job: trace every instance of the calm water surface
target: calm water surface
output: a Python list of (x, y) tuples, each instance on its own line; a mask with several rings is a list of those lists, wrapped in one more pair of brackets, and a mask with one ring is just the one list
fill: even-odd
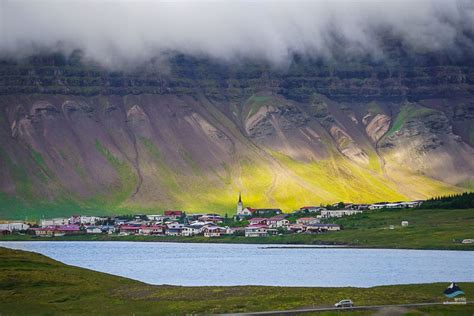
[(219, 285), (225, 286), (238, 285), (305, 286), (344, 286), (367, 287), (379, 285), (463, 281), (474, 281), (474, 252), (460, 251), (400, 250), (377, 249), (291, 248), (286, 246), (276, 249), (260, 245), (174, 243), (126, 242), (46, 242), (0, 242), (0, 246), (37, 252), (67, 264), (126, 277), (152, 284), (166, 284), (192, 286)]

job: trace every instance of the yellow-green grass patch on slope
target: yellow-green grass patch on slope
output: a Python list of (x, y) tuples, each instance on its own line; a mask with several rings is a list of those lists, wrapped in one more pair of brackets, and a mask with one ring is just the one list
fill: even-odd
[(333, 203), (336, 201), (347, 201), (365, 203), (383, 200), (400, 200), (406, 198), (394, 189), (392, 184), (381, 176), (376, 173), (369, 172), (364, 168), (350, 162), (345, 158), (334, 155), (332, 155), (327, 159), (305, 163), (295, 161), (289, 157), (278, 153), (272, 154), (286, 167), (293, 172), (303, 181), (309, 185), (319, 190), (319, 196), (313, 197), (314, 203)]

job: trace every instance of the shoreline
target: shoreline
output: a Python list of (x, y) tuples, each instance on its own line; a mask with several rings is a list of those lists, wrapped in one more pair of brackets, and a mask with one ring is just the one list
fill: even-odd
[(451, 247), (416, 247), (396, 246), (392, 247), (384, 245), (356, 245), (345, 243), (326, 242), (319, 240), (311, 240), (314, 242), (291, 242), (291, 240), (277, 240), (273, 239), (267, 240), (261, 240), (273, 237), (266, 237), (259, 239), (240, 237), (226, 237), (214, 238), (192, 237), (143, 236), (113, 236), (105, 235), (101, 236), (87, 235), (73, 236), (51, 237), (35, 237), (27, 235), (19, 235), (14, 237), (10, 236), (0, 236), (0, 242), (96, 242), (118, 242), (169, 243), (210, 244), (234, 244), (243, 245), (247, 244), (254, 245), (259, 245), (264, 249), (349, 249), (404, 250), (425, 250), (448, 251), (474, 251), (474, 244), (464, 244)]

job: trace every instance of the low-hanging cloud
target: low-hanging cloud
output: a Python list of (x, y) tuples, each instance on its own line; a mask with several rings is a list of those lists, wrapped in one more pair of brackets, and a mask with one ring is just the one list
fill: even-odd
[(326, 1), (308, 0), (198, 0), (159, 1), (26, 0), (0, 0), (0, 54), (4, 56), (26, 56), (43, 50), (69, 53), (74, 49), (82, 49), (85, 57), (108, 66), (144, 61), (169, 51), (178, 51), (189, 54), (204, 55), (229, 61), (242, 58), (259, 58), (274, 64), (284, 64), (293, 53), (317, 57), (330, 57), (342, 50), (344, 54), (368, 55), (380, 59), (384, 54), (381, 44), (384, 35), (396, 37), (401, 44), (417, 52), (429, 52), (453, 48), (461, 44), (465, 47), (473, 47), (472, 38), (474, 31), (474, 2), (467, 0), (368, 1), (330, 0)]

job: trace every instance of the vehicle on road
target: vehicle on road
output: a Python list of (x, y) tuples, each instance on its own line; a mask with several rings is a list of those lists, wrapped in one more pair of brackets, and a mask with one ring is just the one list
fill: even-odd
[(349, 299), (345, 299), (335, 304), (336, 309), (337, 308), (350, 307), (352, 307), (354, 306), (353, 302)]

